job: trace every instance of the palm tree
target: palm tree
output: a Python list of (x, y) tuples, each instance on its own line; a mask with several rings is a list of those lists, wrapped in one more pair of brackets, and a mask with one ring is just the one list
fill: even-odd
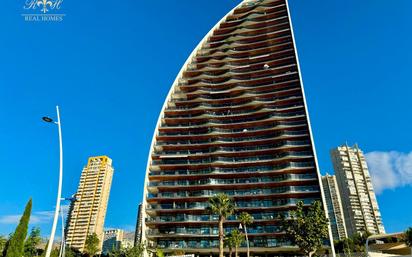
[(219, 216), (218, 222), (219, 236), (219, 257), (224, 257), (224, 233), (223, 224), (228, 216), (232, 215), (234, 211), (234, 205), (233, 200), (226, 195), (226, 194), (221, 193), (209, 198), (209, 204), (210, 206), (208, 208), (211, 213)]
[(249, 257), (249, 244), (247, 230), (247, 225), (249, 225), (253, 223), (253, 216), (246, 212), (242, 212), (239, 216), (238, 218), (241, 223), (244, 227), (245, 234), (246, 238), (247, 248), (247, 257)]
[(233, 246), (234, 248), (233, 238), (232, 238), (230, 233), (226, 235), (224, 240), (225, 246), (229, 248), (229, 257), (232, 257), (233, 253)]
[(235, 229), (231, 231), (230, 236), (232, 243), (235, 248), (235, 257), (238, 257), (238, 249), (240, 245), (244, 242), (244, 236), (239, 230)]

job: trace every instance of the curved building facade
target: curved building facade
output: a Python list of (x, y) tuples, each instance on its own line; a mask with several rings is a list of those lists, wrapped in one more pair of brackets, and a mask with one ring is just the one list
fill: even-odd
[[(206, 210), (209, 198), (218, 193), (224, 193), (234, 198), (237, 212), (246, 211), (254, 216), (254, 222), (248, 229), (251, 253), (255, 255), (268, 255), (290, 250), (288, 243), (281, 240), (282, 234), (279, 224), (279, 215), (287, 215), (299, 199), (308, 205), (321, 198), (320, 178), (317, 167), (316, 160), (287, 3), (285, 0), (271, 0), (249, 1), (245, 0), (225, 16), (202, 40), (185, 63), (172, 86), (161, 113), (154, 136), (148, 162), (142, 210), (142, 239), (153, 247), (164, 248), (166, 252), (180, 250), (188, 254), (211, 256), (217, 254), (218, 238), (217, 216), (211, 215)], [(225, 224), (226, 233), (240, 225), (234, 214)], [(245, 252), (247, 248), (243, 247), (240, 252)]]

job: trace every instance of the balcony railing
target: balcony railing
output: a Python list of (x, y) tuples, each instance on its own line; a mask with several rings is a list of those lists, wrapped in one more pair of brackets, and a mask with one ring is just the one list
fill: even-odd
[(225, 157), (217, 156), (199, 159), (180, 159), (178, 158), (174, 159), (170, 159), (152, 160), (151, 165), (168, 165), (191, 164), (201, 164), (214, 163), (218, 162), (223, 163), (221, 162), (230, 163), (237, 163), (246, 162), (244, 163), (256, 162), (272, 160), (277, 160), (282, 159), (288, 157), (313, 157), (313, 153), (310, 151), (290, 151), (276, 154), (255, 156), (239, 157)]
[(185, 112), (181, 112), (173, 115), (169, 114), (165, 114), (165, 118), (173, 119), (174, 118), (194, 118), (206, 115), (212, 118), (215, 117), (228, 117), (232, 116), (236, 117), (236, 116), (245, 114), (254, 113), (261, 111), (267, 111), (271, 110), (275, 111), (279, 111), (287, 109), (304, 107), (302, 103), (293, 103), (291, 104), (282, 105), (268, 104), (264, 105), (255, 107), (252, 105), (250, 109), (234, 110), (214, 111), (208, 110), (204, 110), (200, 112), (193, 114)]
[[(167, 156), (168, 155), (196, 155), (212, 153), (219, 152), (239, 152), (258, 151), (262, 150), (273, 149), (288, 146), (306, 146), (310, 145), (310, 141), (308, 140), (293, 141), (289, 140), (285, 140), (277, 143), (268, 144), (251, 146), (226, 147), (222, 146), (215, 147), (211, 147), (207, 149), (191, 150), (185, 150), (187, 151), (182, 150), (170, 151), (171, 150), (165, 151), (155, 151), (155, 155)], [(240, 140), (237, 138), (230, 138), (233, 139)]]
[[(249, 117), (245, 116), (238, 119), (223, 119), (203, 118), (200, 120), (195, 122), (189, 119), (179, 120), (179, 123), (173, 124), (167, 124), (164, 120), (161, 125), (163, 127), (186, 127), (199, 126), (209, 124), (213, 125), (214, 124), (218, 125), (220, 124), (224, 125), (225, 124), (231, 124), (246, 123), (256, 121), (261, 121), (269, 119), (274, 119), (281, 120), (305, 116), (305, 112), (301, 111), (302, 112), (286, 113), (261, 113), (258, 117), (254, 116)], [(177, 119), (168, 119), (172, 121), (177, 121)]]
[[(146, 222), (168, 223), (169, 222), (210, 222), (210, 221), (214, 222), (218, 221), (218, 215), (211, 215), (207, 214), (199, 215), (190, 214), (182, 213), (184, 214), (164, 215), (153, 217), (147, 215)], [(289, 211), (264, 212), (260, 212), (256, 213), (251, 213), (251, 214), (256, 222), (268, 220), (272, 220), (277, 219), (281, 217), (290, 217)], [(228, 221), (235, 221), (239, 219), (236, 215), (232, 215), (227, 218)]]
[[(244, 100), (239, 99), (238, 98), (236, 102), (226, 101), (217, 103), (209, 102), (193, 102), (189, 104), (191, 105), (181, 105), (173, 107), (168, 107), (168, 109), (173, 110), (188, 110), (197, 108), (201, 107), (208, 108), (216, 108), (233, 107), (237, 107), (253, 102), (258, 102), (256, 103), (263, 102), (263, 103), (268, 102), (284, 101), (300, 98), (300, 96), (286, 96), (284, 97), (272, 97), (268, 99), (269, 100), (259, 98), (259, 99), (253, 98), (255, 99), (242, 99)], [(275, 80), (271, 82), (275, 83)]]
[[(290, 198), (286, 199), (261, 200), (249, 201), (235, 201), (235, 208), (266, 208), (286, 206), (291, 205), (295, 205), (298, 201), (302, 201), (306, 204), (310, 204), (314, 202), (314, 201), (319, 199), (306, 198), (302, 199)], [(175, 203), (153, 204), (147, 204), (146, 209), (149, 210), (184, 210), (189, 209), (194, 210), (198, 209), (199, 210), (206, 210), (206, 208), (210, 206), (208, 202), (173, 202)]]
[[(212, 178), (207, 179), (189, 180), (178, 180), (155, 182), (149, 182), (148, 187), (154, 187), (185, 186), (208, 185), (222, 185), (241, 184), (264, 183), (282, 182), (284, 181), (293, 180), (312, 179), (316, 178), (316, 174), (312, 173), (310, 174), (291, 174), (269, 177), (259, 177), (243, 178), (221, 179), (210, 179)], [(289, 188), (290, 192), (293, 189)], [(280, 190), (278, 189), (271, 189), (274, 190)], [(299, 188), (292, 188), (295, 189)]]
[[(216, 128), (212, 127), (207, 128), (208, 133), (218, 132), (223, 133), (241, 133), (248, 132), (273, 128), (283, 123), (279, 122), (273, 122), (273, 123), (261, 126), (251, 127), (247, 128), (229, 129)], [(159, 135), (161, 136), (166, 135), (170, 136), (181, 135), (195, 135), (204, 134), (204, 132), (202, 133), (187, 131), (188, 132), (183, 131), (173, 132), (168, 132), (170, 131), (165, 132), (159, 131)], [(162, 144), (162, 141), (158, 142)], [(174, 133), (175, 134), (170, 134), (170, 133)]]
[[(158, 229), (150, 229), (146, 230), (146, 235), (163, 235), (161, 234), (170, 235), (193, 235), (200, 236), (198, 235), (207, 236), (218, 236), (218, 230), (217, 226), (207, 227), (175, 227), (171, 226), (167, 227)], [(277, 233), (281, 232), (280, 226), (270, 225), (265, 226), (259, 225), (252, 225), (248, 227), (248, 232), (250, 235), (262, 233)], [(230, 233), (232, 230), (237, 229), (238, 225), (234, 226), (226, 226), (224, 230), (225, 230), (225, 234)]]
[[(205, 197), (210, 197), (215, 195), (219, 193), (223, 193), (230, 196), (237, 196), (235, 197), (244, 196), (249, 196), (270, 195), (274, 194), (295, 193), (301, 193), (303, 192), (308, 193), (319, 192), (319, 186), (283, 186), (270, 189), (255, 188), (244, 190), (205, 190), (189, 191), (167, 192), (163, 192), (155, 194), (148, 194), (147, 199), (157, 198), (161, 199), (170, 198), (182, 198)], [(249, 183), (256, 183), (254, 180)], [(221, 184), (226, 184), (225, 182)]]
[(273, 165), (265, 165), (249, 167), (225, 168), (214, 167), (210, 167), (205, 169), (191, 170), (189, 169), (171, 170), (151, 171), (150, 175), (195, 175), (208, 174), (241, 173), (252, 173), (271, 172), (291, 168), (314, 168), (314, 162), (289, 162), (285, 164)]
[[(171, 249), (182, 249), (187, 248), (196, 249), (205, 249), (216, 248), (220, 245), (217, 239), (208, 238), (204, 238), (196, 239), (197, 238), (185, 239), (173, 240), (169, 239), (172, 235), (167, 239), (158, 239), (156, 247), (160, 248)], [(256, 238), (251, 237), (249, 240), (250, 247), (269, 248), (285, 246), (291, 246), (291, 243), (287, 241), (269, 237), (265, 238), (260, 237)], [(241, 243), (241, 247), (246, 247), (245, 243)]]

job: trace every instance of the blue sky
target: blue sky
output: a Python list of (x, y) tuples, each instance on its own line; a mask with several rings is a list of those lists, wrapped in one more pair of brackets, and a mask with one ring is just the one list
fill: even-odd
[[(130, 230), (135, 226), (137, 206), (141, 199), (146, 162), (151, 139), (159, 111), (175, 76), (194, 47), (217, 21), (239, 2), (234, 0), (116, 1), (63, 1), (61, 12), (67, 15), (61, 23), (46, 23), (24, 22), (22, 17), (24, 0), (7, 0), (2, 2), (0, 13), (0, 155), (1, 170), (0, 191), (0, 234), (7, 234), (13, 230), (17, 219), (29, 197), (33, 197), (33, 213), (32, 225), (40, 226), (44, 235), (48, 235), (51, 225), (51, 211), (55, 203), (58, 166), (58, 145), (56, 128), (39, 120), (44, 115), (54, 116), (56, 103), (61, 106), (65, 156), (64, 196), (75, 192), (82, 167), (86, 164), (88, 156), (105, 154), (112, 157), (115, 171), (105, 227), (118, 227)], [(294, 28), (317, 151), (322, 173), (332, 172), (328, 150), (347, 141), (350, 145), (356, 142), (367, 153), (385, 226), (388, 232), (400, 231), (412, 225), (410, 198), (412, 191), (412, 123), (410, 117), (410, 98), (412, 94), (410, 71), (412, 60), (411, 46), (412, 4), (411, 0), (398, 0), (395, 5), (382, 0), (312, 1), (290, 0)]]

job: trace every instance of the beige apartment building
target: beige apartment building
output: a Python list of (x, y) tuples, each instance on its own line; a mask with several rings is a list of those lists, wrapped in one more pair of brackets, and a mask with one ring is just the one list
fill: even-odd
[(352, 235), (356, 233), (361, 233), (368, 231), (373, 234), (381, 234), (385, 232), (381, 216), (376, 198), (365, 158), (363, 153), (356, 144), (352, 147), (344, 145), (331, 150), (331, 156), (343, 206), (346, 206), (343, 210), (348, 235)]
[(83, 252), (87, 236), (91, 234), (96, 233), (100, 241), (100, 250), (102, 247), (104, 236), (104, 223), (112, 180), (113, 173), (112, 160), (106, 156), (98, 156), (96, 157), (90, 157), (88, 161), (87, 166), (83, 168), (77, 192), (75, 195), (76, 199), (71, 205), (68, 220), (66, 226), (66, 243), (70, 246)]
[(346, 238), (347, 234), (345, 226), (343, 210), (338, 186), (337, 184), (336, 177), (333, 175), (326, 174), (325, 176), (322, 176), (322, 183), (324, 191), (325, 196), (325, 200), (332, 231), (333, 239), (336, 240), (340, 240)]

